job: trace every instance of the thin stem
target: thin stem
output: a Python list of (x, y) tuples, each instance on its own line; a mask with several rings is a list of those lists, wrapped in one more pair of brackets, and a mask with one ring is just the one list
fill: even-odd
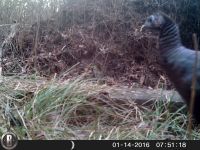
[(192, 116), (194, 108), (195, 99), (196, 91), (195, 89), (197, 76), (196, 75), (197, 70), (198, 58), (198, 48), (197, 37), (195, 33), (193, 35), (193, 39), (195, 51), (196, 52), (195, 55), (195, 57), (196, 55), (195, 60), (193, 68), (193, 76), (192, 80), (191, 93), (190, 101), (189, 110), (189, 119), (188, 130), (187, 128), (189, 139), (192, 139)]

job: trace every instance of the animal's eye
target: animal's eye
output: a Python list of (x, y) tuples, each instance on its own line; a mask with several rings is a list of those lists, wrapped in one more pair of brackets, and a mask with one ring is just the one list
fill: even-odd
[(148, 18), (148, 22), (152, 23), (153, 21), (153, 16), (151, 16)]

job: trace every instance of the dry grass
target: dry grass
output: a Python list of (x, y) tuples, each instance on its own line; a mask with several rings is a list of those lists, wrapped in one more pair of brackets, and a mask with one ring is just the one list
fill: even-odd
[[(187, 139), (186, 135), (187, 127), (186, 117), (183, 113), (183, 108), (181, 108), (175, 112), (170, 112), (169, 110), (170, 104), (159, 100), (155, 102), (154, 109), (136, 105), (133, 101), (115, 101), (109, 98), (104, 92), (114, 87), (112, 87), (105, 85), (100, 85), (94, 80), (84, 80), (82, 75), (81, 76), (72, 80), (62, 81), (63, 80), (54, 79), (50, 81), (40, 80), (36, 83), (34, 78), (32, 84), (29, 78), (28, 82), (24, 79), (6, 79), (1, 86), (1, 125), (0, 132), (1, 134), (9, 128), (18, 135), (20, 139), (99, 139), (114, 139), (118, 140), (137, 139)], [(199, 139), (200, 135), (197, 129), (193, 129), (192, 139)]]
[[(133, 82), (141, 82), (141, 85), (155, 87), (159, 78), (161, 83), (166, 82), (159, 77), (164, 74), (158, 64), (158, 58), (155, 37), (149, 38), (149, 34), (145, 34), (138, 31), (142, 22), (141, 17), (145, 16), (138, 13), (134, 4), (127, 0), (113, 0), (109, 1), (101, 0), (92, 1), (88, 0), (79, 0), (77, 1), (69, 1), (64, 8), (59, 11), (58, 16), (46, 20), (36, 19), (37, 22), (27, 28), (23, 28), (16, 32), (16, 36), (4, 47), (3, 60), (3, 71), (4, 75), (29, 74), (36, 73), (42, 76), (51, 76), (55, 74), (61, 74), (74, 65), (79, 63), (76, 73), (80, 74), (86, 70), (94, 70), (92, 66), (98, 66), (99, 69), (103, 76), (108, 76), (118, 81), (121, 81), (121, 84), (128, 84), (131, 86)], [(167, 82), (167, 87), (171, 87), (168, 81)]]

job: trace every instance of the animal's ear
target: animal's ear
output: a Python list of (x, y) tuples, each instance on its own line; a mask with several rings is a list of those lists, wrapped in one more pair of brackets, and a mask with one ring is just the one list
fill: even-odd
[(157, 26), (159, 26), (163, 23), (162, 22), (161, 16), (157, 16), (159, 17), (156, 17), (156, 22)]
[(156, 13), (155, 16), (155, 21), (154, 19), (155, 26), (159, 27), (163, 26), (161, 25), (164, 24), (164, 18), (162, 14), (158, 13)]

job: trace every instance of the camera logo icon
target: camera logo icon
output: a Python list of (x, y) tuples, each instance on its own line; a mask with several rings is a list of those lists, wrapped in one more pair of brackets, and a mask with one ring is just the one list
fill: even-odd
[(11, 150), (15, 148), (17, 146), (18, 142), (18, 140), (17, 135), (11, 132), (6, 132), (8, 133), (3, 134), (1, 140), (1, 144), (3, 148), (7, 150)]

